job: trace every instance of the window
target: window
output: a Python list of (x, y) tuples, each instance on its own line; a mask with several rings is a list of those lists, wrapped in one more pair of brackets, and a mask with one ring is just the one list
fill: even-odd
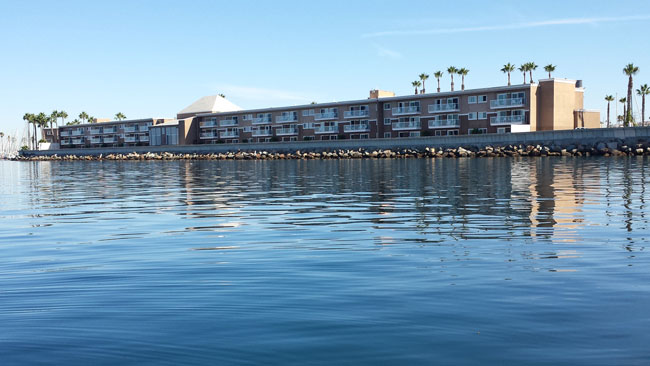
[(151, 129), (150, 130), (150, 144), (154, 146), (158, 146), (161, 145), (161, 128), (153, 128)]
[(315, 114), (314, 109), (310, 109), (308, 110), (303, 110), (302, 113), (303, 116), (313, 116)]
[(389, 132), (384, 132), (384, 138), (391, 138), (391, 133)]
[(442, 136), (442, 132), (444, 131), (440, 130), (435, 130), (435, 136)]
[(297, 141), (297, 137), (295, 136), (293, 136), (289, 138), (289, 141)]
[(367, 139), (369, 138), (369, 134), (360, 134), (360, 139)]
[(252, 131), (252, 127), (251, 126), (247, 126), (243, 128), (243, 132), (250, 132)]
[(479, 120), (483, 120), (487, 119), (487, 112), (478, 112), (478, 118)]
[(391, 125), (391, 119), (389, 118), (384, 118), (384, 125)]
[(459, 134), (459, 130), (447, 130), (447, 134), (448, 136), (457, 135)]
[(487, 132), (487, 128), (471, 128), (467, 130), (467, 134), (486, 134)]
[(384, 106), (384, 110), (390, 110), (391, 108), (391, 104), (389, 103), (385, 103)]
[(303, 125), (303, 129), (313, 129), (315, 128), (315, 124), (312, 122), (308, 123), (304, 123)]
[(230, 142), (235, 143), (239, 143), (239, 140), (238, 139), (234, 139)]
[(497, 132), (498, 134), (502, 134), (506, 133), (506, 128), (504, 127), (499, 127), (498, 129), (497, 127)]
[(487, 103), (487, 95), (479, 95), (478, 98), (478, 103)]
[(418, 131), (414, 131), (409, 133), (409, 137), (420, 137), (420, 132)]
[(473, 104), (477, 103), (477, 97), (475, 96), (468, 96), (468, 104)]
[(472, 112), (468, 113), (468, 120), (476, 120), (477, 118), (477, 112)]

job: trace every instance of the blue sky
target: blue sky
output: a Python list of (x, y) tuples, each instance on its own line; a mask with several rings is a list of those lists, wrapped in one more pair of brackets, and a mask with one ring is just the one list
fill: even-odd
[[(22, 114), (61, 109), (76, 117), (83, 110), (96, 117), (111, 118), (119, 111), (131, 118), (170, 117), (200, 96), (221, 93), (243, 108), (251, 108), (366, 98), (370, 88), (388, 89), (400, 94), (412, 94), (411, 82), (423, 71), (431, 75), (452, 65), (471, 69), (466, 81), (467, 89), (505, 84), (506, 78), (499, 70), (503, 64), (534, 61), (541, 66), (551, 63), (558, 65), (554, 76), (585, 80), (587, 108), (605, 110), (604, 94), (625, 95), (627, 80), (620, 69), (630, 61), (642, 69), (635, 79), (635, 88), (641, 83), (650, 83), (650, 54), (648, 39), (650, 20), (650, 2), (642, 1), (421, 1), (228, 1), (0, 1), (0, 36), (3, 51), (0, 60), (0, 131), (11, 134), (23, 130)], [(442, 82), (444, 91), (450, 87), (447, 75)], [(429, 79), (428, 90), (434, 90), (435, 79)], [(540, 66), (534, 79), (545, 76)], [(512, 81), (521, 82), (521, 75), (516, 73)]]

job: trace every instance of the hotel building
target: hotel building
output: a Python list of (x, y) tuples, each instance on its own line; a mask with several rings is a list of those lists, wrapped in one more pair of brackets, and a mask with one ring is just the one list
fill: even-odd
[(368, 99), (272, 108), (244, 110), (220, 96), (203, 97), (177, 114), (176, 119), (152, 119), (120, 121), (60, 127), (61, 148), (82, 147), (148, 145), (175, 145), (293, 141), (383, 138), (398, 138), (424, 136), (442, 136), (493, 133), (508, 133), (600, 127), (600, 112), (583, 109), (584, 89), (581, 81), (562, 79), (544, 79), (535, 83), (458, 91), (397, 96), (390, 92), (372, 90)]

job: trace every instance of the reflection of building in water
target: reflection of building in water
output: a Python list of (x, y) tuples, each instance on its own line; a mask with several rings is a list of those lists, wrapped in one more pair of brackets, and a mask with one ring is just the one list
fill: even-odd
[(530, 164), (518, 164), (518, 178), (524, 178), (526, 172), (529, 177), (527, 181), (522, 179), (520, 185), (527, 184), (530, 194), (530, 212), (531, 236), (552, 235), (559, 229), (565, 231), (566, 240), (574, 241), (573, 237), (578, 235), (577, 229), (585, 225), (585, 219), (584, 206), (589, 203), (586, 196), (592, 193), (597, 193), (599, 186), (594, 184), (594, 180), (590, 180), (589, 184), (585, 184), (585, 178), (591, 176), (598, 175), (598, 166), (585, 164), (577, 159), (567, 160), (545, 159), (530, 160)]

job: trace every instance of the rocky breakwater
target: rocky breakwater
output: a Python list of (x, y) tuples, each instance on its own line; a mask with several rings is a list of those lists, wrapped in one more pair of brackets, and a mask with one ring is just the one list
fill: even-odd
[(184, 154), (166, 152), (162, 153), (137, 153), (97, 155), (75, 155), (19, 156), (13, 159), (26, 161), (57, 160), (71, 161), (114, 160), (246, 160), (316, 159), (409, 158), (446, 158), (485, 157), (541, 157), (545, 156), (556, 157), (566, 156), (570, 157), (579, 156), (631, 156), (650, 155), (650, 142), (641, 142), (630, 144), (614, 141), (597, 143), (592, 145), (580, 144), (562, 146), (551, 144), (492, 146), (464, 146), (445, 148), (428, 147), (423, 149), (389, 149), (365, 150), (361, 149), (351, 150), (277, 152), (257, 151), (241, 151), (224, 153)]

